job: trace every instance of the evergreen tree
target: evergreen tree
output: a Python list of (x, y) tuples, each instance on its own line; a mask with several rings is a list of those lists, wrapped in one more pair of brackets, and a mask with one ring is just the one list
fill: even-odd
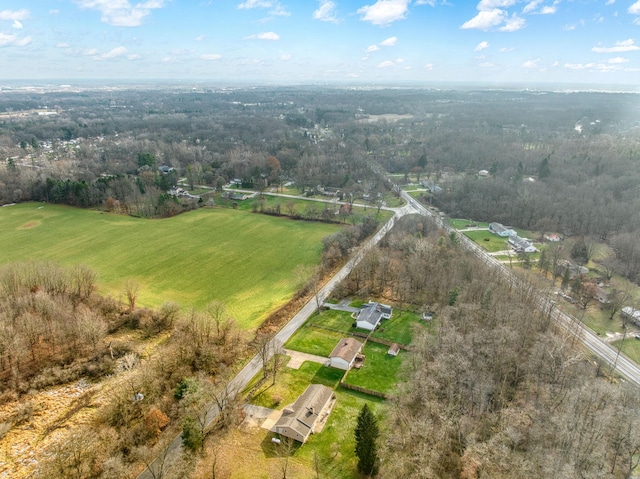
[(549, 165), (549, 161), (550, 155), (547, 155), (541, 162), (538, 168), (538, 176), (541, 180), (542, 179), (548, 178), (551, 174), (551, 170)]
[(378, 469), (378, 464), (377, 447), (376, 442), (379, 434), (379, 430), (376, 417), (365, 402), (359, 414), (355, 431), (355, 437), (356, 441), (355, 452), (358, 459), (358, 471), (369, 476), (376, 476)]
[(540, 272), (544, 272), (546, 278), (549, 268), (550, 265), (549, 260), (546, 249), (541, 249), (538, 265)]
[(204, 444), (204, 435), (202, 431), (198, 426), (193, 418), (187, 417), (184, 422), (183, 427), (183, 431), (181, 435), (183, 446), (192, 452), (196, 452), (201, 450)]

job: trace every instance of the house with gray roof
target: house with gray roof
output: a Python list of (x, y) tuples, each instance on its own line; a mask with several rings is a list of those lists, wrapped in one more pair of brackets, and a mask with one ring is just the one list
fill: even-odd
[(356, 318), (356, 327), (373, 331), (383, 318), (386, 319), (390, 319), (392, 315), (392, 310), (391, 306), (375, 302), (368, 302), (370, 303), (363, 304)]
[(298, 397), (294, 403), (284, 408), (281, 418), (277, 421), (272, 430), (280, 435), (305, 443), (311, 434), (315, 433), (326, 421), (335, 402), (335, 396), (333, 390), (325, 386), (317, 384), (310, 384), (302, 394)]
[(494, 222), (489, 224), (489, 231), (492, 233), (497, 235), (501, 237), (509, 237), (518, 234), (514, 230), (507, 228), (500, 223)]

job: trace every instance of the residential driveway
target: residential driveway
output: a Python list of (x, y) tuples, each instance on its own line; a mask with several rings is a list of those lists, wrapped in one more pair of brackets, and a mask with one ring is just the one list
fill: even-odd
[(249, 404), (244, 404), (243, 408), (246, 415), (244, 423), (245, 422), (247, 427), (260, 427), (267, 430), (271, 430), (282, 415), (282, 410), (276, 410)]
[(314, 362), (328, 366), (329, 360), (328, 358), (301, 352), (285, 349), (285, 353), (291, 358), (287, 365), (290, 368), (295, 369), (299, 369), (302, 363), (306, 361)]
[(354, 313), (358, 313), (361, 309), (349, 306), (350, 300), (347, 299), (337, 304), (327, 303), (323, 303), (323, 306), (328, 308), (330, 309), (349, 312)]

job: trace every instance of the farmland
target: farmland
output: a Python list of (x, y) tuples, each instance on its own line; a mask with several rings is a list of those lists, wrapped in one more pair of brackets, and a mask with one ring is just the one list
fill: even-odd
[(0, 263), (31, 260), (55, 261), (69, 265), (81, 263), (90, 267), (97, 273), (100, 292), (120, 298), (127, 280), (135, 280), (140, 286), (138, 305), (152, 307), (171, 300), (185, 307), (202, 307), (212, 300), (222, 301), (243, 328), (251, 328), (260, 323), (268, 313), (288, 300), (298, 285), (292, 271), (298, 265), (312, 265), (319, 261), (323, 237), (336, 231), (339, 226), (290, 220), (225, 209), (202, 209), (163, 220), (148, 220), (56, 205), (28, 203), (0, 208), (0, 229), (4, 246), (0, 252)]

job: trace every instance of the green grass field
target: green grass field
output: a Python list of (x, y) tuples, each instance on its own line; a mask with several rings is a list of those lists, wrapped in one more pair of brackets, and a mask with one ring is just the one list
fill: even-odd
[(394, 311), (391, 320), (383, 319), (380, 326), (372, 335), (372, 337), (380, 338), (406, 345), (411, 344), (413, 338), (414, 328), (424, 329), (426, 331), (432, 331), (433, 325), (433, 321), (428, 323), (420, 320), (420, 315), (409, 311), (401, 311), (403, 312)]
[(307, 323), (297, 331), (291, 339), (286, 343), (286, 348), (310, 354), (328, 357), (337, 344), (340, 339), (344, 337), (343, 335), (329, 331), (314, 328)]
[(366, 358), (361, 369), (350, 369), (345, 382), (350, 384), (385, 393), (391, 392), (395, 390), (397, 382), (397, 376), (404, 357), (407, 353), (401, 350), (396, 358), (387, 354), (389, 347), (384, 345), (371, 342), (367, 342), (363, 350)]
[(297, 221), (226, 209), (202, 209), (161, 220), (150, 220), (110, 214), (58, 205), (28, 203), (0, 208), (0, 235), (4, 246), (0, 251), (0, 264), (28, 260), (49, 260), (68, 265), (84, 263), (96, 272), (100, 292), (119, 298), (128, 278), (140, 283), (139, 306), (156, 306), (166, 301), (173, 301), (184, 307), (202, 307), (212, 300), (221, 300), (243, 328), (255, 327), (273, 310), (288, 301), (297, 286), (297, 280), (291, 272), (298, 265), (316, 264), (320, 258), (322, 237), (337, 231), (338, 226), (314, 222)]
[(484, 249), (489, 252), (495, 252), (509, 249), (506, 238), (501, 237), (484, 230), (477, 231), (467, 231), (462, 233)]

